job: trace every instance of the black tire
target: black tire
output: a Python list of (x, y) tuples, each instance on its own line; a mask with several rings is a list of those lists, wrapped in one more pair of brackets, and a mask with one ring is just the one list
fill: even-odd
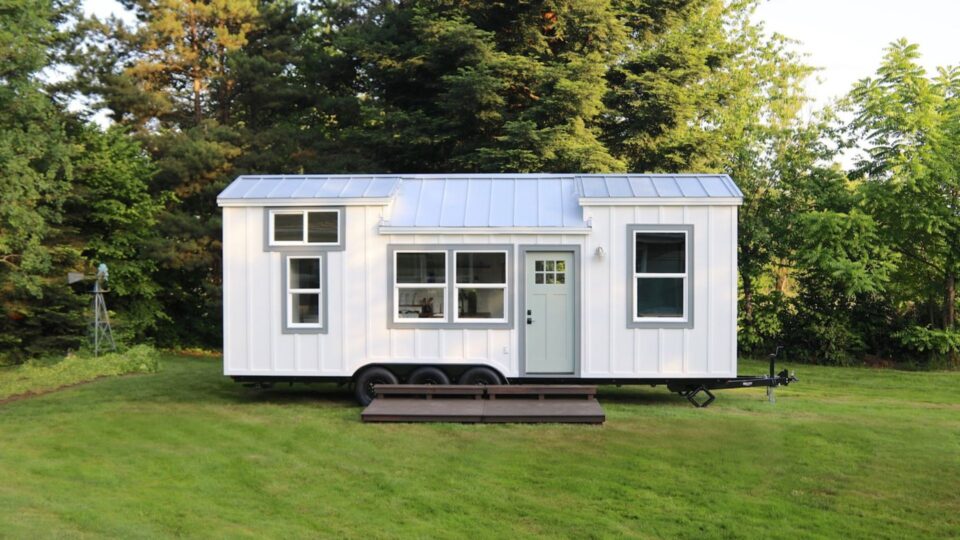
[(408, 378), (407, 383), (412, 384), (445, 385), (450, 384), (450, 379), (443, 371), (436, 367), (430, 366), (424, 366), (413, 371)]
[(360, 405), (367, 406), (372, 401), (375, 396), (373, 388), (374, 384), (398, 384), (398, 378), (391, 372), (385, 368), (375, 366), (364, 370), (355, 378), (355, 396)]
[(460, 376), (458, 383), (465, 385), (498, 385), (502, 383), (500, 376), (497, 372), (490, 368), (480, 366), (469, 369)]

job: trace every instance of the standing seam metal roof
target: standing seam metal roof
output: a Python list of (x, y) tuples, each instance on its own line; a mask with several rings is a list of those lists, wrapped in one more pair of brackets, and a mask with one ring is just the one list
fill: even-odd
[(317, 198), (342, 199), (353, 198), (387, 198), (394, 195), (402, 178), (396, 175), (265, 175), (263, 176), (240, 176), (218, 195), (218, 201), (252, 199), (284, 199)]
[(585, 198), (742, 198), (743, 194), (728, 175), (722, 174), (705, 175), (683, 174), (626, 174), (622, 175), (577, 175), (578, 192)]
[(347, 199), (393, 199), (393, 208), (388, 226), (436, 228), (480, 227), (585, 228), (581, 202), (604, 199), (742, 199), (742, 193), (728, 175), (653, 174), (425, 174), (419, 175), (296, 175), (240, 176), (217, 197), (219, 202), (279, 203), (315, 199), (333, 201)]

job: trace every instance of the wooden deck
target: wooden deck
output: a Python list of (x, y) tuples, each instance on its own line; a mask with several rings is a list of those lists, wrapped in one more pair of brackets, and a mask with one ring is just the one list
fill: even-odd
[(376, 385), (377, 398), (360, 414), (364, 422), (444, 422), (467, 423), (577, 423), (600, 424), (605, 421), (605, 413), (596, 398), (596, 386), (562, 385), (520, 385), (474, 386), (450, 385), (441, 386), (421, 385)]

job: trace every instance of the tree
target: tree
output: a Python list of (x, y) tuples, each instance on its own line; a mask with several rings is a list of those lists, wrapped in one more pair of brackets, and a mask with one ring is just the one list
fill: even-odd
[(64, 216), (60, 229), (63, 240), (79, 248), (89, 274), (98, 263), (106, 263), (110, 270), (110, 309), (116, 313), (114, 332), (126, 341), (142, 340), (155, 331), (159, 320), (166, 316), (157, 299), (158, 287), (156, 282), (157, 262), (151, 255), (160, 241), (157, 229), (158, 216), (163, 207), (163, 199), (150, 195), (149, 184), (156, 170), (148, 155), (123, 127), (115, 126), (104, 132), (92, 125), (73, 122), (71, 137), (80, 146), (73, 159), (73, 178), (64, 206)]
[(14, 0), (5, 2), (0, 12), (0, 164), (0, 263), (0, 347), (15, 360), (50, 346), (68, 346), (73, 342), (62, 340), (63, 330), (51, 331), (59, 325), (68, 330), (76, 328), (77, 320), (70, 315), (76, 304), (55, 270), (77, 259), (78, 252), (70, 246), (58, 246), (54, 241), (71, 172), (70, 157), (74, 148), (65, 133), (61, 111), (44, 90), (39, 74), (54, 63), (67, 37), (60, 28), (77, 10), (73, 2), (34, 0)]
[(381, 2), (362, 12), (334, 43), (349, 56), (358, 58), (358, 83), (367, 100), (368, 130), (361, 135), (366, 146), (382, 155), (384, 168), (393, 171), (594, 171), (623, 170), (623, 163), (611, 156), (598, 137), (606, 65), (625, 47), (623, 25), (606, 0), (543, 2), (516, 4), (432, 0), (405, 3)]
[[(898, 269), (897, 281), (907, 286), (898, 289), (902, 301), (939, 304), (940, 319), (927, 321), (943, 330), (944, 343), (957, 342), (949, 335), (956, 330), (957, 277), (960, 272), (960, 156), (960, 96), (960, 73), (955, 69), (941, 69), (936, 79), (930, 79), (918, 63), (919, 53), (917, 46), (901, 40), (891, 44), (875, 77), (859, 81), (850, 94), (849, 102), (855, 116), (849, 127), (851, 135), (862, 141), (854, 175), (863, 179), (867, 207), (879, 224), (881, 233), (893, 249), (903, 256), (903, 262)], [(960, 349), (947, 347), (956, 363)]]

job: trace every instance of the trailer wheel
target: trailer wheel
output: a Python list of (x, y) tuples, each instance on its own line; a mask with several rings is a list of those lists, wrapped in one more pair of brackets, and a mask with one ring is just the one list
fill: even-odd
[(425, 366), (416, 369), (408, 378), (407, 382), (410, 384), (445, 385), (450, 384), (450, 379), (443, 371), (436, 367), (430, 366)]
[(469, 369), (460, 376), (458, 383), (465, 385), (498, 385), (502, 382), (498, 373), (490, 368), (480, 366)]
[(374, 385), (379, 384), (398, 384), (398, 379), (393, 373), (385, 368), (376, 366), (365, 369), (357, 377), (355, 383), (355, 396), (360, 405), (364, 406), (368, 405), (375, 398)]

